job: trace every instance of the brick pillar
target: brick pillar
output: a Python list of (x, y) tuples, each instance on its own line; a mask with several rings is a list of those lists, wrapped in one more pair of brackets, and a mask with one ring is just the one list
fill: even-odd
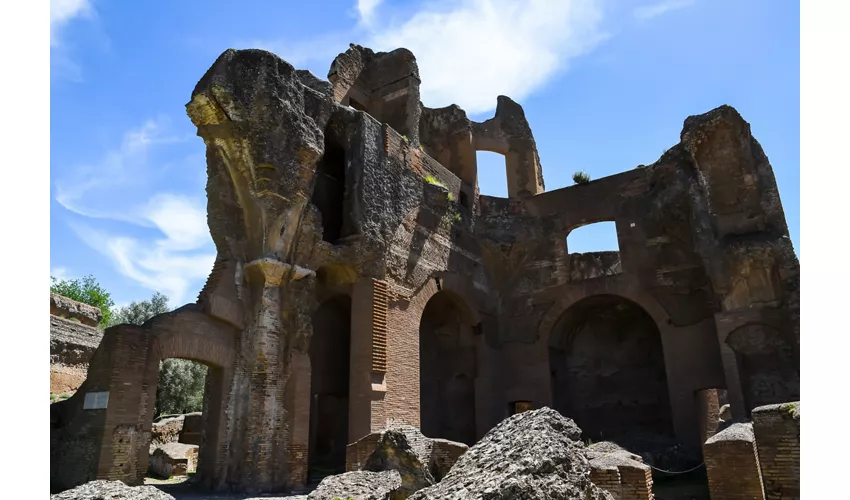
[(385, 383), (387, 335), (386, 327), (387, 305), (383, 297), (386, 283), (365, 277), (354, 284), (352, 296), (349, 413), (349, 443), (356, 441), (371, 433), (384, 427), (383, 400), (386, 393), (386, 381)]
[[(246, 264), (244, 268), (249, 287), (248, 324), (243, 333), (237, 358), (240, 370), (238, 374), (241, 379), (234, 384), (247, 388), (247, 407), (243, 408), (246, 424), (244, 435), (241, 475), (238, 481), (239, 487), (249, 492), (278, 491), (298, 486), (304, 479), (301, 463), (306, 461), (306, 437), (309, 432), (309, 363), (303, 361), (308, 346), (301, 341), (310, 334), (304, 331), (310, 326), (309, 314), (305, 314), (306, 297), (313, 298), (313, 290), (299, 281), (307, 275), (286, 263), (269, 258), (263, 258)], [(287, 304), (286, 314), (282, 315), (283, 303)]]
[(291, 373), (287, 383), (285, 399), (287, 411), (291, 416), (292, 420), (289, 453), (289, 467), (291, 475), (291, 483), (293, 487), (302, 487), (306, 485), (308, 480), (308, 457), (310, 422), (311, 365), (308, 353), (293, 350), (291, 356)]
[(621, 500), (620, 481), (620, 476), (618, 468), (614, 465), (600, 466), (592, 466), (591, 467), (590, 479), (593, 484), (602, 489), (610, 493), (615, 500)]
[(707, 471), (711, 500), (765, 500), (764, 492), (752, 424), (748, 423), (737, 423), (714, 435), (705, 442), (704, 447), (705, 465)]
[(720, 418), (720, 405), (717, 389), (705, 389), (696, 392), (696, 400), (698, 415), (700, 442), (702, 445), (717, 432)]
[(754, 431), (763, 478), (767, 500), (788, 500), (800, 498), (800, 443), (799, 439), (800, 425), (799, 402), (761, 406), (752, 411)]
[(618, 465), (621, 485), (620, 486), (620, 500), (654, 500), (652, 489), (653, 482), (650, 468), (644, 464), (637, 463)]

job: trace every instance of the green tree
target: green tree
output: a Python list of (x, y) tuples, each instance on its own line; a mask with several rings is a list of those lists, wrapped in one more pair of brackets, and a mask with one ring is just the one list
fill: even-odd
[(205, 382), (207, 367), (199, 363), (182, 359), (168, 359), (161, 362), (156, 399), (155, 416), (166, 414), (186, 413), (202, 411)]
[(51, 293), (55, 293), (80, 302), (99, 308), (102, 313), (102, 319), (100, 325), (105, 326), (110, 324), (114, 302), (111, 297), (110, 293), (105, 290), (96, 280), (91, 274), (82, 278), (67, 280), (63, 279), (61, 280), (51, 276), (51, 284), (50, 289)]
[[(155, 406), (155, 417), (164, 414), (184, 413), (202, 411), (205, 382), (207, 367), (199, 363), (182, 359), (166, 359), (160, 363), (160, 367)], [(168, 305), (169, 297), (156, 291), (150, 299), (131, 303), (114, 311), (110, 325), (125, 324), (141, 325), (153, 317), (171, 311)]]
[(112, 316), (109, 326), (120, 324), (130, 324), (141, 325), (149, 319), (160, 314), (169, 312), (168, 301), (168, 297), (161, 293), (155, 291), (150, 300), (136, 302), (132, 302), (128, 305), (114, 310)]

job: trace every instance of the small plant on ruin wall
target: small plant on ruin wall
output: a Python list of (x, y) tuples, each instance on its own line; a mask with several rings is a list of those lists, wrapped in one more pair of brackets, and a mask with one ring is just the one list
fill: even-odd
[(409, 143), (409, 141), (407, 137), (406, 136), (405, 134), (404, 136), (403, 134), (402, 139), (405, 143)]
[(448, 195), (447, 197), (449, 201), (454, 201), (455, 199), (453, 193), (448, 193)]
[(573, 174), (572, 178), (575, 184), (580, 185), (588, 184), (591, 180), (589, 175), (582, 171), (578, 171)]
[(444, 188), (448, 187), (440, 181), (435, 177), (429, 174), (426, 174), (425, 179), (426, 182), (432, 185), (439, 186)]

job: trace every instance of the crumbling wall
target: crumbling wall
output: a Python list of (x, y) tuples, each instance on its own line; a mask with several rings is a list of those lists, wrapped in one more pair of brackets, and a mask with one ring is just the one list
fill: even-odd
[(85, 380), (89, 361), (102, 340), (103, 334), (98, 328), (58, 316), (50, 315), (50, 394), (62, 394), (76, 391)]
[(89, 360), (100, 343), (103, 336), (102, 331), (97, 328), (102, 316), (100, 309), (51, 293), (50, 300), (51, 309), (50, 322), (50, 394), (65, 394), (75, 392), (85, 380)]
[(800, 498), (800, 402), (793, 402), (759, 407), (752, 411), (753, 424), (758, 456), (767, 500), (787, 500)]

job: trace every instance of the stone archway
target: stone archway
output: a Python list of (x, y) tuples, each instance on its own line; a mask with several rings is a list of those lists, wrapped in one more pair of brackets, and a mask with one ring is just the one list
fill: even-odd
[(351, 325), (351, 299), (346, 295), (337, 295), (323, 302), (313, 314), (313, 333), (309, 350), (311, 369), (310, 429), (308, 455), (309, 459), (308, 472), (311, 480), (317, 480), (326, 475), (344, 472), (346, 458), (345, 454), (348, 441)]
[(422, 432), (427, 436), (452, 440), (472, 445), (476, 439), (475, 386), (476, 370), (476, 358), (473, 321), (468, 309), (459, 296), (447, 290), (442, 290), (433, 295), (426, 304), (420, 321), (419, 336), (420, 370), (420, 422)]
[(587, 297), (572, 304), (555, 323), (548, 341), (549, 359), (553, 407), (576, 422), (588, 438), (594, 440), (613, 440), (636, 449), (654, 448), (656, 441), (668, 442), (673, 436), (673, 425), (660, 331), (653, 318), (638, 304), (620, 296), (607, 294)]

